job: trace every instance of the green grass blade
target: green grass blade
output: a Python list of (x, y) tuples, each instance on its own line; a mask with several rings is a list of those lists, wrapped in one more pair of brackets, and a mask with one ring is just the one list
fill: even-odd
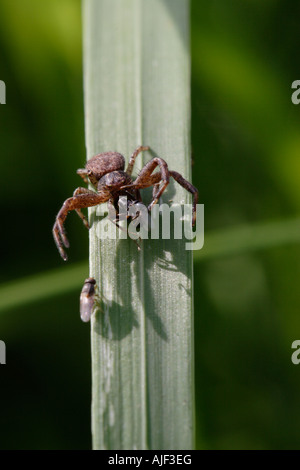
[(253, 251), (272, 248), (293, 243), (300, 243), (300, 218), (293, 218), (280, 221), (267, 222), (237, 226), (224, 229), (220, 229), (213, 232), (209, 232), (205, 238), (205, 243), (203, 249), (194, 253), (194, 260), (197, 262), (218, 258), (225, 256), (232, 256)]
[(0, 286), (0, 313), (4, 312), (12, 308), (19, 307), (52, 297), (58, 295), (73, 291), (77, 288), (81, 288), (83, 281), (87, 276), (88, 272), (88, 265), (86, 261), (69, 266), (65, 266), (45, 272), (8, 282)]
[[(91, 209), (90, 216), (93, 224), (90, 234), (90, 274), (96, 278), (102, 300), (102, 309), (92, 321), (92, 361), (93, 395), (92, 413), (93, 445), (95, 449), (189, 449), (193, 448), (194, 428), (192, 298), (192, 253), (185, 250), (182, 240), (144, 241), (140, 253), (132, 240), (100, 240), (104, 230), (97, 209)], [(188, 0), (85, 0), (84, 5), (84, 66), (87, 158), (97, 153), (114, 149), (128, 157), (139, 144), (149, 145), (155, 154), (165, 159), (171, 167), (190, 180), (190, 119), (189, 6)], [(188, 202), (189, 198), (183, 189), (172, 183), (164, 197), (163, 201)], [(141, 169), (143, 163), (154, 156), (150, 152), (138, 157), (136, 168)]]
[[(208, 232), (205, 236), (205, 244), (202, 250), (194, 252), (194, 262), (200, 262), (227, 256), (233, 256), (253, 251), (270, 249), (291, 244), (300, 243), (300, 218), (295, 218), (279, 221), (258, 223), (249, 225), (237, 226)], [(40, 273), (32, 276), (14, 280), (0, 285), (0, 313), (4, 312), (12, 308), (28, 304), (72, 291), (82, 286), (82, 279), (87, 276), (88, 267), (86, 261), (61, 268)]]

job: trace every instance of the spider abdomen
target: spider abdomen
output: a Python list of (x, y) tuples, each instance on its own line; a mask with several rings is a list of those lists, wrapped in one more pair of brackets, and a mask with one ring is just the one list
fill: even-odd
[(117, 152), (104, 152), (106, 153), (101, 153), (95, 156), (88, 160), (86, 164), (86, 169), (91, 172), (95, 180), (99, 181), (105, 174), (120, 170), (124, 170), (125, 165), (125, 161), (124, 156)]

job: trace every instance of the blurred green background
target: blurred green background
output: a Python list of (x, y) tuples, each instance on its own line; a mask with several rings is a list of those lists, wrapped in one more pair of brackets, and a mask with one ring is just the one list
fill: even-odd
[[(300, 4), (291, 0), (236, 0), (191, 1), (193, 183), (200, 189), (200, 202), (205, 204), (205, 248), (195, 255), (195, 323), (197, 426), (197, 447), (212, 449), (300, 449), (300, 411), (298, 400), (300, 385), (300, 367), (291, 363), (291, 343), (300, 337), (300, 244), (290, 242), (295, 236), (289, 234), (290, 220), (300, 221), (300, 108), (291, 103), (291, 82), (300, 78), (298, 65)], [(54, 218), (62, 203), (80, 183), (75, 172), (85, 161), (82, 79), (81, 7), (79, 0), (0, 0), (0, 78), (7, 86), (7, 104), (0, 107), (1, 199), (2, 228), (1, 235), (0, 338), (7, 344), (7, 366), (0, 366), (0, 449), (87, 449), (91, 448), (90, 427), (90, 362), (89, 327), (79, 321), (78, 301), (81, 282), (88, 273), (88, 236), (74, 215), (67, 219), (72, 249), (67, 266), (59, 257), (51, 233)], [(264, 240), (260, 249), (253, 249), (251, 235), (245, 243), (241, 237), (239, 249), (226, 252), (224, 231), (229, 230), (239, 239), (240, 228), (246, 226), (259, 228)], [(278, 239), (275, 245), (268, 243), (269, 222), (277, 222)], [(219, 243), (215, 252), (210, 243), (216, 236)], [(17, 302), (20, 291), (27, 299), (26, 303)], [(39, 300), (39, 291), (48, 290), (48, 296)]]

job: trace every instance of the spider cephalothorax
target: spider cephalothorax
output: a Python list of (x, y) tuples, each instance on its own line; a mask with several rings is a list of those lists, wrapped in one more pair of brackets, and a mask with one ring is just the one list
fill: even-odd
[[(153, 186), (153, 193), (152, 200), (148, 208), (150, 211), (157, 202), (168, 185), (170, 176), (174, 178), (180, 185), (193, 194), (193, 226), (195, 225), (196, 219), (196, 206), (198, 199), (198, 192), (196, 188), (175, 171), (169, 171), (167, 163), (163, 159), (156, 157), (149, 161), (142, 169), (137, 178), (133, 181), (131, 176), (136, 157), (141, 152), (150, 149), (146, 146), (140, 146), (135, 150), (130, 159), (126, 171), (124, 171), (125, 165), (125, 159), (120, 153), (114, 152), (107, 152), (99, 154), (91, 158), (86, 164), (86, 168), (77, 170), (77, 174), (81, 176), (86, 183), (90, 182), (94, 187), (96, 191), (93, 191), (86, 188), (80, 187), (75, 190), (72, 197), (66, 200), (57, 215), (53, 230), (54, 239), (60, 254), (64, 260), (68, 260), (64, 247), (69, 248), (69, 243), (63, 225), (69, 211), (75, 210), (87, 228), (89, 228), (89, 223), (80, 209), (95, 206), (102, 203), (107, 202), (117, 208), (120, 197), (127, 196), (130, 202), (141, 201), (139, 189), (141, 189)], [(160, 171), (152, 173), (158, 165)]]

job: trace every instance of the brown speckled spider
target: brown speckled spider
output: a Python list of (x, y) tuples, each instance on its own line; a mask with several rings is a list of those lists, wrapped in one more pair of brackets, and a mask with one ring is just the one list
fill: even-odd
[[(162, 158), (156, 157), (149, 161), (142, 169), (137, 178), (133, 181), (131, 177), (132, 172), (136, 158), (140, 152), (149, 150), (149, 146), (140, 146), (134, 152), (129, 161), (126, 171), (124, 171), (125, 165), (125, 159), (120, 153), (114, 152), (107, 152), (96, 155), (87, 161), (85, 169), (78, 169), (77, 172), (87, 184), (89, 179), (90, 183), (95, 187), (96, 192), (82, 187), (77, 188), (74, 192), (72, 197), (68, 198), (65, 202), (57, 215), (53, 228), (53, 233), (54, 239), (62, 259), (67, 260), (67, 256), (64, 247), (68, 248), (69, 244), (64, 227), (64, 222), (69, 211), (75, 210), (87, 228), (89, 228), (89, 223), (80, 209), (95, 206), (102, 203), (107, 202), (117, 208), (119, 198), (126, 195), (129, 200), (129, 204), (141, 200), (139, 189), (141, 189), (153, 186), (153, 193), (152, 200), (148, 208), (149, 211), (156, 204), (168, 185), (170, 176), (174, 178), (178, 183), (193, 195), (193, 213), (192, 224), (195, 225), (196, 219), (196, 207), (198, 199), (198, 190), (178, 173), (174, 171), (170, 171), (167, 164)], [(158, 165), (160, 171), (152, 173)]]

